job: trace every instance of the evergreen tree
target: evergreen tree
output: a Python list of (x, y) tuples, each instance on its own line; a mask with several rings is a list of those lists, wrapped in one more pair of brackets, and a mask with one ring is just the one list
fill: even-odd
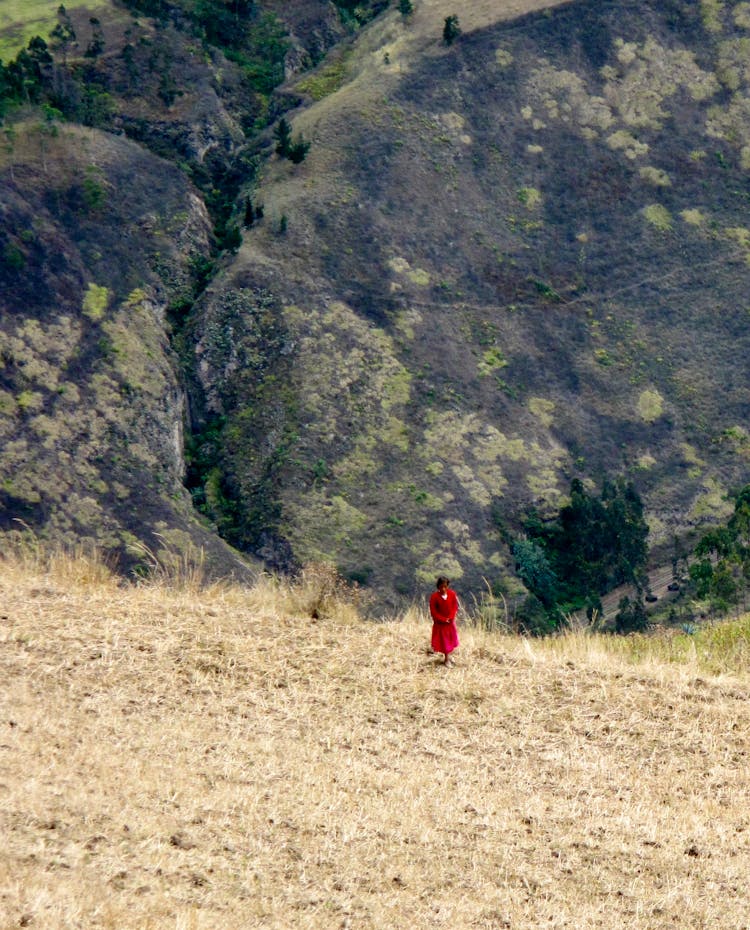
[(455, 15), (450, 15), (444, 19), (443, 40), (446, 45), (452, 45), (461, 33), (458, 17)]
[(91, 16), (89, 21), (92, 27), (92, 37), (90, 42), (85, 51), (85, 57), (92, 58), (96, 58), (101, 54), (104, 49), (105, 43), (104, 36), (100, 20), (96, 17)]
[(639, 599), (632, 601), (626, 596), (621, 599), (619, 603), (619, 609), (615, 619), (616, 631), (621, 634), (633, 632), (644, 632), (649, 626), (647, 614), (642, 601)]
[(51, 38), (55, 40), (55, 47), (61, 49), (63, 58), (63, 64), (67, 64), (67, 53), (68, 47), (76, 42), (76, 34), (71, 20), (66, 10), (65, 6), (61, 4), (57, 10), (58, 22), (50, 34)]
[(286, 119), (282, 117), (274, 130), (274, 136), (276, 140), (276, 145), (275, 150), (278, 155), (283, 158), (288, 157), (291, 145), (291, 127)]
[(300, 134), (290, 145), (287, 156), (294, 164), (299, 164), (305, 159), (310, 147), (310, 142), (304, 140)]
[(538, 598), (545, 608), (549, 608), (555, 603), (558, 593), (557, 578), (550, 565), (543, 548), (532, 540), (524, 539), (516, 542), (513, 547), (513, 555), (516, 561), (516, 572), (528, 590), (532, 592)]
[(532, 513), (524, 524), (528, 539), (516, 542), (513, 548), (518, 574), (528, 589), (549, 608), (576, 609), (586, 603), (597, 604), (600, 596), (617, 585), (626, 582), (633, 583), (639, 592), (645, 588), (645, 568), (648, 554), (647, 543), (648, 527), (644, 519), (642, 503), (632, 484), (623, 481), (605, 482), (600, 497), (588, 494), (581, 481), (576, 479), (571, 483), (570, 502), (560, 510), (556, 520), (544, 521)]
[(305, 158), (309, 150), (311, 143), (305, 140), (300, 133), (296, 138), (292, 139), (291, 127), (288, 121), (282, 116), (274, 131), (274, 136), (276, 140), (275, 152), (282, 158), (287, 158), (296, 164), (301, 163)]

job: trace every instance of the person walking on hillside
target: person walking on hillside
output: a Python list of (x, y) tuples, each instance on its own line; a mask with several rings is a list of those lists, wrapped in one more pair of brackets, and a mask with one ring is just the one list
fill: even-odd
[(447, 577), (439, 576), (436, 583), (436, 590), (431, 594), (429, 602), (430, 611), (433, 622), (431, 641), (433, 651), (444, 655), (444, 664), (450, 667), (454, 664), (450, 654), (460, 645), (456, 625), (456, 617), (459, 606), (457, 595), (450, 587), (450, 583)]

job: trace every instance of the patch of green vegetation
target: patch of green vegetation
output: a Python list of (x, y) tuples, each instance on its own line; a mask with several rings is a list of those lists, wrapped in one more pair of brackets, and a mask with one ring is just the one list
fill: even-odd
[(550, 285), (544, 281), (534, 280), (533, 283), (537, 292), (546, 299), (555, 302), (560, 301), (561, 298), (559, 293)]
[(732, 506), (728, 499), (727, 490), (717, 479), (707, 478), (703, 483), (702, 488), (688, 514), (688, 519), (697, 522), (716, 522), (728, 518), (732, 511)]
[[(617, 40), (619, 68), (608, 69), (605, 95), (626, 125), (636, 129), (660, 130), (665, 119), (669, 116), (668, 102), (681, 87), (696, 101), (706, 100), (720, 89), (714, 73), (702, 69), (697, 63), (694, 54), (686, 49), (666, 47), (650, 36), (642, 45)], [(628, 157), (634, 157), (634, 152), (630, 149)]]
[(639, 168), (639, 176), (647, 183), (655, 187), (666, 187), (671, 186), (671, 181), (669, 176), (664, 170), (649, 166)]
[(528, 402), (528, 406), (531, 413), (546, 427), (550, 427), (554, 421), (553, 412), (555, 409), (555, 403), (551, 400), (539, 397), (531, 397)]
[(507, 68), (514, 62), (514, 56), (510, 51), (502, 47), (498, 47), (495, 52), (495, 60), (499, 67), (503, 69)]
[(696, 479), (703, 473), (706, 463), (698, 454), (696, 449), (690, 443), (680, 443), (680, 449), (686, 462), (691, 466), (688, 470), (689, 477)]
[[(603, 97), (591, 94), (581, 76), (573, 71), (556, 68), (545, 62), (534, 69), (531, 85), (528, 89), (537, 108), (543, 108), (546, 119), (558, 121), (572, 119), (575, 124), (581, 127), (583, 134), (595, 138), (613, 124), (614, 118), (611, 108)], [(534, 129), (543, 129), (547, 123), (535, 115), (534, 107), (527, 105), (522, 108), (521, 113), (524, 119), (530, 121)]]
[(103, 316), (108, 306), (110, 298), (110, 293), (107, 287), (90, 282), (85, 293), (82, 308), (84, 314), (94, 321), (100, 320)]
[(415, 578), (422, 585), (434, 585), (436, 575), (443, 575), (455, 581), (460, 580), (465, 574), (463, 566), (450, 543), (443, 543), (440, 547), (430, 552), (418, 565), (415, 571)]
[(638, 140), (628, 130), (617, 130), (608, 137), (606, 141), (608, 146), (614, 150), (622, 151), (628, 159), (633, 160), (647, 154), (649, 150), (649, 145)]
[(329, 559), (331, 551), (342, 551), (353, 541), (368, 523), (367, 515), (351, 504), (340, 494), (329, 495), (325, 490), (317, 490), (305, 496), (304, 503), (289, 505), (286, 516), (289, 522), (285, 527), (286, 533), (294, 542), (295, 550), (304, 562), (325, 561)]
[(15, 271), (19, 271), (24, 268), (26, 261), (26, 256), (19, 246), (12, 242), (8, 242), (3, 246), (2, 255), (2, 262), (6, 267)]
[(542, 194), (538, 189), (530, 187), (523, 187), (518, 192), (518, 200), (531, 211), (537, 210), (541, 207), (543, 200)]
[(6, 391), (0, 389), (0, 415), (8, 417), (11, 417), (15, 415), (17, 408), (17, 404), (13, 395)]
[[(0, 61), (7, 63), (26, 47), (30, 39), (35, 36), (48, 37), (57, 23), (57, 11), (60, 5), (59, 0), (4, 0), (0, 6)], [(96, 16), (98, 11), (111, 8), (111, 4), (106, 0), (91, 0), (84, 5), (91, 16)], [(82, 5), (74, 0), (68, 6), (69, 10), (73, 10)]]
[(672, 217), (667, 208), (660, 204), (650, 204), (642, 209), (641, 213), (646, 221), (657, 230), (661, 232), (669, 232), (673, 227)]
[(42, 408), (44, 401), (43, 395), (39, 391), (23, 390), (16, 399), (17, 408), (24, 412), (36, 411)]
[(410, 308), (399, 314), (396, 320), (396, 325), (399, 331), (403, 334), (406, 339), (413, 340), (415, 337), (416, 328), (421, 324), (423, 319), (422, 315), (419, 311)]
[(740, 28), (750, 30), (750, 3), (746, 2), (740, 2), (735, 5), (732, 12), (735, 24)]
[(118, 377), (124, 390), (131, 396), (136, 392), (158, 401), (168, 389), (168, 368), (164, 358), (165, 344), (163, 330), (154, 316), (142, 303), (135, 306), (126, 306), (116, 312), (113, 318), (102, 322), (102, 330), (111, 347), (110, 363), (113, 371)]
[(694, 226), (702, 226), (706, 221), (706, 216), (701, 210), (694, 208), (686, 209), (680, 212), (680, 216), (686, 224)]
[(646, 422), (653, 422), (663, 415), (664, 398), (657, 390), (645, 390), (639, 395), (637, 405), (638, 415)]
[(735, 242), (745, 251), (748, 256), (750, 256), (750, 229), (743, 227), (732, 227), (725, 230), (725, 235), (730, 241)]
[(502, 351), (499, 347), (491, 347), (484, 351), (478, 364), (478, 373), (480, 377), (485, 377), (507, 366), (508, 362)]
[(351, 58), (351, 51), (346, 51), (335, 56), (328, 62), (322, 65), (314, 72), (306, 76), (296, 84), (296, 89), (301, 93), (310, 96), (314, 101), (318, 101), (340, 89), (347, 80), (349, 62)]
[(421, 287), (427, 287), (430, 283), (430, 275), (426, 270), (419, 268), (408, 271), (407, 276), (411, 282)]
[(362, 26), (371, 20), (384, 8), (385, 4), (384, 0), (333, 0), (335, 6), (338, 10), (344, 22), (356, 26)]
[(545, 469), (535, 472), (531, 472), (526, 475), (526, 485), (536, 500), (543, 500), (547, 505), (556, 503), (562, 496), (557, 484), (558, 476), (552, 469)]
[(421, 268), (412, 268), (409, 262), (404, 257), (393, 257), (388, 261), (388, 265), (396, 274), (405, 276), (413, 283), (421, 287), (429, 286), (431, 279), (430, 274), (425, 270)]
[(107, 195), (106, 187), (102, 181), (102, 170), (96, 166), (92, 165), (87, 168), (85, 177), (82, 184), (83, 192), (83, 199), (86, 206), (90, 211), (95, 211), (101, 208), (105, 204)]
[(724, 8), (724, 4), (723, 0), (700, 0), (700, 9), (701, 19), (705, 29), (709, 32), (714, 33), (718, 33), (723, 30), (722, 19)]
[(714, 441), (717, 444), (722, 445), (731, 449), (738, 454), (750, 457), (750, 435), (746, 429), (737, 425), (724, 429)]

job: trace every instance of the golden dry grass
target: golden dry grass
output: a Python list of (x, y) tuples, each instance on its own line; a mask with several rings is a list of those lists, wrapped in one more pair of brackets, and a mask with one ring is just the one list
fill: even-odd
[(0, 927), (67, 928), (489, 928), (740, 928), (750, 926), (746, 884), (750, 868), (748, 677), (709, 678), (694, 659), (676, 665), (649, 661), (634, 665), (610, 652), (606, 640), (578, 636), (547, 642), (526, 642), (463, 629), (459, 664), (447, 671), (425, 652), (430, 624), (416, 609), (396, 623), (378, 625), (359, 620), (351, 609), (315, 623), (301, 613), (302, 596), (267, 579), (251, 590), (217, 586), (208, 590), (121, 586), (91, 563), (71, 558), (62, 562), (0, 561)]

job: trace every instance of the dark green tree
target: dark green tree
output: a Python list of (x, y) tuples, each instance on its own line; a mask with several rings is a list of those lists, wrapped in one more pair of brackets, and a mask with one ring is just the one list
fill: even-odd
[(274, 130), (274, 137), (276, 141), (275, 151), (280, 157), (284, 158), (288, 157), (290, 148), (292, 143), (291, 127), (288, 121), (282, 116)]
[(728, 523), (728, 529), (735, 541), (735, 545), (744, 548), (750, 547), (750, 485), (745, 485), (738, 494), (735, 500), (735, 507), (734, 512)]
[(693, 551), (698, 560), (689, 565), (690, 584), (693, 596), (701, 599), (710, 598), (714, 609), (725, 612), (729, 606), (738, 602), (741, 592), (750, 586), (750, 485), (746, 485), (736, 494), (734, 512), (725, 526), (713, 528), (703, 535)]
[(645, 608), (641, 599), (632, 600), (626, 596), (619, 601), (619, 608), (615, 618), (616, 629), (617, 633), (624, 634), (634, 632), (642, 632), (648, 629), (649, 624), (647, 614)]
[(444, 19), (443, 36), (443, 42), (449, 46), (458, 38), (461, 33), (458, 16), (456, 15), (450, 15)]
[(399, 11), (405, 19), (413, 13), (413, 5), (412, 0), (399, 0)]
[(739, 593), (739, 588), (732, 571), (729, 561), (722, 560), (717, 565), (713, 573), (710, 584), (710, 592), (713, 608), (722, 613), (727, 611), (731, 605), (737, 602)]
[(294, 164), (299, 164), (305, 159), (310, 148), (311, 143), (309, 141), (305, 141), (300, 134), (291, 144), (288, 151), (287, 156)]
[(301, 133), (292, 139), (291, 127), (288, 121), (282, 117), (274, 130), (274, 136), (276, 140), (276, 145), (275, 150), (279, 157), (286, 158), (297, 164), (301, 163), (305, 158), (310, 148), (310, 142), (305, 141)]
[(543, 636), (554, 632), (557, 626), (557, 622), (553, 615), (547, 610), (539, 598), (530, 593), (516, 609), (514, 620), (519, 632), (533, 636)]
[(713, 578), (713, 567), (710, 559), (703, 559), (690, 565), (689, 572), (689, 577), (695, 593), (695, 596), (700, 599), (707, 597), (710, 591), (712, 576)]
[(532, 512), (523, 524), (528, 539), (515, 543), (513, 549), (518, 574), (528, 589), (557, 616), (590, 604), (596, 605), (605, 592), (622, 583), (632, 583), (640, 594), (646, 587), (645, 570), (648, 554), (647, 543), (648, 527), (644, 519), (642, 503), (632, 484), (624, 481), (605, 482), (599, 497), (587, 492), (582, 482), (576, 479), (571, 483), (570, 502), (560, 510), (556, 520), (543, 520)]
[(63, 59), (63, 64), (67, 64), (67, 52), (69, 47), (76, 42), (76, 34), (71, 20), (66, 10), (65, 6), (61, 4), (57, 11), (58, 22), (50, 34), (51, 37), (54, 41), (54, 47), (61, 50)]
[(516, 562), (516, 573), (523, 582), (526, 588), (535, 595), (547, 610), (556, 602), (558, 592), (557, 578), (550, 565), (543, 548), (535, 542), (529, 539), (517, 540), (513, 547), (513, 555)]
[(105, 45), (104, 35), (100, 20), (96, 17), (91, 16), (89, 21), (92, 27), (92, 37), (84, 53), (85, 57), (92, 58), (97, 58), (103, 52)]
[(735, 551), (736, 543), (736, 535), (728, 526), (710, 531), (704, 534), (695, 549), (695, 554), (700, 557), (714, 556), (720, 559), (728, 557)]

